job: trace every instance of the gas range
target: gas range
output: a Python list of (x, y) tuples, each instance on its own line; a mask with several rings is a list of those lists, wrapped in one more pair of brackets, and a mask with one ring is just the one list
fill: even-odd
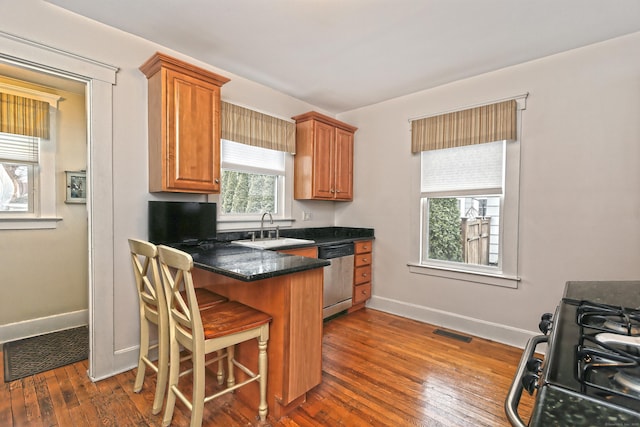
[[(513, 426), (525, 426), (517, 411), (520, 396), (524, 389), (537, 395), (529, 426), (640, 426), (640, 282), (568, 282), (565, 291), (565, 295), (553, 315), (547, 313), (541, 317), (540, 328), (544, 334), (533, 338), (527, 344), (505, 403), (507, 415)], [(534, 357), (537, 346), (547, 341), (548, 345), (544, 361)]]

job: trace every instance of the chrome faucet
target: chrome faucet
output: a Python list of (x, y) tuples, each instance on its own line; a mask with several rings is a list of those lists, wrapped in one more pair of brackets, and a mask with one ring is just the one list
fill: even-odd
[(260, 232), (260, 237), (261, 239), (264, 238), (264, 219), (266, 215), (269, 215), (270, 219), (270, 224), (273, 224), (273, 218), (271, 213), (269, 212), (264, 212), (261, 219)]

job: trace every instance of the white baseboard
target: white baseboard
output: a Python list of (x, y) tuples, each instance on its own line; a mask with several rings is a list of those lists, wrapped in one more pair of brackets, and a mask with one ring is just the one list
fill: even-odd
[(370, 308), (393, 314), (461, 332), (520, 348), (524, 348), (528, 340), (539, 333), (520, 329), (456, 314), (387, 298), (379, 297), (374, 295), (366, 305)]
[(0, 343), (4, 343), (67, 329), (88, 325), (88, 309), (77, 311), (23, 321), (4, 325), (0, 325)]

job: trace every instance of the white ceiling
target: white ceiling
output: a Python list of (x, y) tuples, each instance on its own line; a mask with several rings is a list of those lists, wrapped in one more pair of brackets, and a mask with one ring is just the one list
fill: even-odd
[(335, 114), (516, 64), (634, 32), (640, 31), (640, 0), (274, 0), (48, 0), (53, 4), (175, 50), (214, 66), (273, 88)]

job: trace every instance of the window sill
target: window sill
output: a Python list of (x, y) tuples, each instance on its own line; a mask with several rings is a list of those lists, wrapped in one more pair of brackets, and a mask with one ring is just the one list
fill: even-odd
[[(218, 218), (217, 223), (217, 227), (218, 231), (224, 231), (243, 230), (255, 228), (260, 228), (261, 224), (261, 220), (251, 219), (244, 219), (240, 218), (230, 219), (222, 219)], [(263, 223), (265, 230), (274, 229), (277, 225), (281, 228), (286, 227), (291, 227), (295, 221), (295, 219), (279, 218), (273, 218), (273, 223), (272, 225), (267, 217)]]
[(452, 268), (436, 266), (430, 266), (414, 263), (408, 263), (409, 271), (413, 273), (445, 278), (483, 284), (497, 286), (506, 287), (516, 289), (521, 277), (495, 273), (491, 273), (452, 269)]
[(12, 230), (33, 229), (53, 229), (57, 228), (57, 222), (61, 221), (63, 218), (47, 217), (41, 217), (39, 218), (31, 217), (29, 218), (0, 218), (0, 230)]

